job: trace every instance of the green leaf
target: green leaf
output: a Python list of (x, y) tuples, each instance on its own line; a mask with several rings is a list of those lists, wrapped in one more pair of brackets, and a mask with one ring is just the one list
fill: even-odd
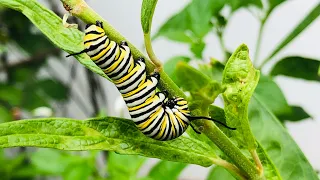
[(177, 75), (175, 74), (175, 70), (178, 63), (182, 61), (183, 62), (184, 62), (188, 63), (191, 59), (189, 57), (183, 56), (176, 56), (174, 57), (173, 57), (168, 60), (164, 63), (164, 70), (172, 80), (173, 80), (176, 84), (178, 80), (177, 79)]
[(13, 116), (12, 115), (8, 109), (1, 105), (0, 106), (0, 123), (7, 122), (9, 122), (13, 120)]
[(223, 80), (222, 85), (226, 87), (226, 91), (223, 93), (223, 97), (225, 104), (225, 111), (227, 122), (232, 126), (237, 128), (237, 130), (231, 132), (238, 143), (239, 143), (248, 149), (252, 150), (256, 148), (255, 139), (252, 133), (249, 125), (248, 114), (248, 105), (251, 97), (259, 80), (259, 76), (260, 72), (254, 68), (249, 57), (249, 51), (247, 45), (241, 44), (236, 50), (229, 59), (225, 67), (223, 74)]
[(108, 117), (106, 118), (101, 118), (81, 121), (62, 118), (30, 120), (24, 120), (0, 124), (0, 148), (4, 148), (22, 146), (30, 146), (61, 149), (64, 150), (102, 150), (115, 151), (121, 154), (135, 154), (150, 157), (159, 158), (165, 160), (173, 161), (196, 164), (203, 166), (208, 166), (212, 165), (212, 158), (217, 157), (211, 146), (195, 138), (191, 138), (186, 134), (176, 139), (169, 141), (158, 141), (147, 137), (140, 132), (132, 121), (119, 118)]
[(223, 71), (225, 66), (219, 61), (213, 58), (210, 58), (210, 64), (199, 64), (199, 68), (201, 71), (202, 72), (210, 78), (216, 81), (221, 82), (222, 82), (222, 77)]
[(22, 97), (21, 104), (20, 104), (22, 108), (26, 109), (31, 111), (32, 110), (38, 107), (44, 106), (49, 107), (50, 107), (48, 100), (41, 94), (38, 92), (38, 88), (32, 84), (27, 84), (25, 88), (24, 87)]
[(182, 170), (188, 165), (184, 163), (165, 161), (161, 161), (155, 165), (150, 171), (148, 177), (150, 177), (154, 180), (173, 179), (178, 179), (179, 176), (182, 171)]
[(22, 96), (22, 91), (19, 89), (13, 86), (8, 85), (0, 84), (0, 100), (4, 101), (8, 103), (12, 106), (15, 106), (20, 104)]
[(201, 59), (202, 59), (202, 54), (205, 47), (205, 43), (202, 41), (196, 43), (192, 43), (190, 48), (191, 52), (195, 55), (196, 58)]
[(156, 5), (158, 0), (143, 0), (141, 10), (141, 23), (144, 34), (146, 34), (150, 33), (151, 26), (152, 22), (152, 20)]
[[(12, 44), (15, 44), (20, 47), (24, 50), (31, 54), (39, 53), (40, 48), (43, 51), (55, 48), (52, 44), (43, 34), (35, 32), (35, 28), (33, 24), (22, 14), (13, 10), (9, 9), (0, 12), (0, 21), (6, 26), (9, 33), (8, 33), (10, 41), (11, 41), (15, 42)], [(38, 64), (39, 64), (45, 61), (39, 61)], [(1, 18), (2, 17), (11, 17), (9, 18)]]
[(38, 151), (34, 152), (30, 158), (30, 162), (33, 168), (40, 174), (61, 175), (70, 164), (75, 164), (78, 160), (77, 158), (73, 158), (70, 156), (65, 152), (52, 149), (39, 149)]
[(178, 78), (178, 85), (180, 85), (184, 90), (189, 91), (194, 99), (195, 100), (202, 100), (203, 103), (208, 105), (213, 103), (216, 98), (222, 91), (221, 85), (217, 82), (212, 80), (198, 70), (194, 68), (183, 62), (179, 62), (178, 64), (175, 72)]
[[(302, 21), (286, 36), (278, 45), (272, 52), (263, 62), (261, 66), (261, 67), (266, 63), (271, 60), (274, 56), (295, 38), (312, 23), (320, 14), (320, 3), (318, 3)], [(270, 2), (278, 2), (278, 0), (274, 0)]]
[(257, 143), (258, 145), (256, 151), (263, 166), (264, 171), (264, 175), (266, 179), (280, 180), (282, 179), (278, 170), (269, 156), (265, 149), (263, 149), (262, 145), (261, 145), (258, 140)]
[(37, 83), (38, 88), (44, 93), (48, 95), (51, 98), (55, 100), (61, 100), (59, 101), (67, 100), (67, 99), (69, 95), (69, 88), (65, 86), (65, 85), (60, 82), (52, 80), (53, 79), (42, 79), (44, 80), (39, 80)]
[(215, 167), (211, 169), (207, 178), (207, 180), (216, 180), (220, 179), (227, 180), (237, 180), (224, 168), (219, 166), (215, 166)]
[[(67, 52), (71, 53), (78, 52), (84, 49), (83, 42), (83, 33), (77, 29), (64, 27), (62, 23), (62, 19), (53, 12), (40, 5), (37, 1), (33, 0), (16, 0), (14, 1), (0, 0), (0, 5), (13, 9), (22, 13), (54, 44), (61, 49)], [(76, 55), (75, 57), (79, 62), (92, 71), (110, 80), (101, 69), (93, 63), (91, 59), (86, 54)]]
[(262, 8), (262, 4), (261, 0), (229, 0), (227, 1), (230, 6), (231, 6), (232, 10), (233, 11), (234, 11), (242, 7), (246, 7), (252, 5), (253, 5), (259, 8)]
[(273, 68), (270, 73), (270, 75), (274, 76), (279, 75), (283, 75), (297, 78), (301, 78), (307, 80), (320, 81), (320, 77), (318, 73), (318, 70), (320, 65), (320, 61), (302, 57), (294, 56), (292, 57), (287, 57), (279, 61)]
[(86, 160), (83, 160), (79, 162), (76, 164), (71, 165), (73, 166), (68, 166), (68, 167), (65, 171), (67, 172), (64, 172), (63, 177), (64, 180), (75, 180), (73, 179), (81, 180), (85, 180), (92, 179), (90, 178), (95, 168), (94, 165), (95, 161), (92, 161), (90, 162)]
[(137, 174), (140, 168), (146, 160), (146, 158), (144, 157), (139, 156), (135, 155), (121, 155), (114, 153), (109, 153), (108, 164), (108, 172), (111, 180), (112, 179), (135, 179), (137, 178)]
[(298, 121), (312, 117), (301, 107), (297, 106), (290, 106), (291, 110), (291, 113), (290, 114), (286, 114), (280, 115), (278, 116), (279, 120), (283, 121), (282, 122), (286, 120), (289, 121)]
[(299, 147), (294, 141), (287, 131), (279, 122), (279, 121), (264, 104), (259, 97), (254, 95), (250, 102), (249, 107), (249, 115), (250, 123), (253, 132), (258, 141), (259, 141), (278, 170), (283, 180), (284, 179), (296, 180), (303, 179), (318, 179), (312, 167), (302, 152)]
[(277, 6), (286, 1), (287, 0), (268, 0), (269, 12), (270, 12)]
[(255, 90), (255, 95), (259, 97), (261, 101), (263, 101), (266, 106), (277, 116), (286, 115), (291, 114), (291, 109), (286, 99), (279, 86), (269, 77), (262, 75), (259, 80), (259, 82)]
[[(276, 167), (270, 158), (267, 153), (259, 142), (258, 143), (257, 141), (258, 145), (256, 150), (260, 160), (264, 168), (264, 174), (267, 179), (281, 179), (278, 171)], [(213, 118), (222, 122), (225, 122), (225, 114), (223, 109), (215, 106), (210, 105), (212, 106), (209, 106), (209, 115)], [(226, 130), (223, 128), (220, 129), (227, 134), (228, 134), (228, 131), (224, 131)], [(220, 127), (221, 127), (221, 125), (217, 125)], [(251, 158), (249, 155), (248, 158)]]
[[(263, 165), (266, 177), (275, 177), (278, 171), (282, 179), (317, 179), (316, 173), (314, 171), (312, 167), (302, 152), (299, 147), (292, 138), (284, 127), (280, 124), (278, 119), (275, 116), (264, 104), (259, 98), (258, 96), (254, 95), (251, 100), (249, 106), (249, 114), (250, 124), (254, 135), (259, 143), (258, 144), (257, 152), (261, 161)], [(216, 118), (223, 117), (223, 109), (216, 108), (210, 106), (210, 109), (215, 110), (215, 114), (219, 110), (219, 116), (215, 116), (210, 110), (210, 116)], [(271, 160), (265, 159), (267, 158)]]
[[(224, 5), (224, 0), (220, 0), (216, 1), (206, 0), (198, 1), (194, 0), (189, 4), (182, 10), (170, 18), (165, 24), (161, 26), (155, 37), (163, 36), (176, 41), (190, 43), (194, 42), (203, 38), (210, 30), (212, 26), (211, 19), (213, 14), (217, 14), (221, 10)], [(179, 34), (179, 36), (175, 35)]]
[(40, 149), (33, 153), (30, 159), (31, 166), (36, 173), (36, 175), (62, 175), (66, 179), (88, 179), (93, 170), (93, 165), (94, 161), (92, 162), (88, 161), (88, 158), (75, 155), (65, 152), (52, 149)]

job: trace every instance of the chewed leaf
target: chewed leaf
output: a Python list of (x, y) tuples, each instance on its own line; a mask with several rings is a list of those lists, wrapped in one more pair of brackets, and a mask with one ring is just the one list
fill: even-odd
[(225, 105), (225, 110), (227, 123), (237, 128), (237, 131), (232, 131), (236, 140), (245, 147), (249, 149), (255, 149), (256, 145), (255, 143), (255, 139), (252, 133), (249, 125), (248, 114), (248, 105), (251, 97), (259, 80), (259, 76), (260, 72), (254, 68), (249, 57), (249, 51), (247, 46), (243, 44), (238, 47), (237, 49), (229, 59), (225, 67), (223, 74), (223, 80), (222, 85), (226, 86), (226, 90), (223, 94)]
[(211, 146), (197, 139), (189, 137), (187, 133), (178, 138), (170, 141), (157, 141), (143, 135), (136, 127), (132, 121), (119, 118), (108, 117), (88, 120), (77, 120), (57, 118), (53, 119), (24, 120), (0, 124), (0, 148), (28, 146), (60, 149), (65, 150), (103, 150), (114, 151), (123, 154), (135, 154), (149, 157), (160, 158), (166, 160), (173, 161), (196, 164), (203, 166), (208, 166), (212, 165), (212, 158), (217, 157)]

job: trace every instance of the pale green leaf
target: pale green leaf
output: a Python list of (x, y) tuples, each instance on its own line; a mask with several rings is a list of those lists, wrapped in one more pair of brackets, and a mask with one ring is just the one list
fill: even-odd
[(108, 117), (99, 119), (83, 120), (85, 121), (58, 118), (52, 119), (24, 120), (0, 124), (0, 148), (28, 146), (51, 148), (66, 150), (102, 150), (115, 151), (121, 154), (135, 154), (149, 157), (160, 158), (166, 160), (197, 164), (204, 166), (209, 166), (213, 164), (211, 158), (217, 157), (211, 146), (197, 139), (190, 138), (187, 133), (176, 139), (169, 141), (158, 141), (147, 137), (138, 130), (132, 121), (119, 118)]
[(152, 20), (156, 5), (158, 0), (143, 0), (141, 10), (141, 23), (144, 34), (146, 34), (150, 33), (151, 26), (152, 22)]

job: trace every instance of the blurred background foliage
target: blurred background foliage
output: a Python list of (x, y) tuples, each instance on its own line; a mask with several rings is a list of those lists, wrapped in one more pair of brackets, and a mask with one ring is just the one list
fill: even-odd
[[(86, 117), (100, 116), (107, 113), (104, 108), (107, 103), (107, 95), (100, 82), (101, 78), (81, 66), (77, 66), (78, 62), (68, 63), (60, 50), (53, 46), (51, 42), (24, 16), (20, 13), (0, 6), (0, 122), (16, 121), (20, 119), (31, 118), (41, 116), (59, 116), (68, 117), (67, 109), (71, 102), (77, 106)], [(269, 16), (277, 6), (284, 2), (284, 0), (193, 0), (188, 5), (165, 22), (152, 38), (156, 39), (161, 36), (173, 41), (183, 43), (188, 45), (193, 56), (181, 54), (183, 55), (168, 59), (164, 65), (165, 70), (168, 74), (177, 84), (181, 86), (175, 66), (182, 61), (188, 63), (195, 60), (200, 70), (210, 77), (221, 82), (224, 65), (231, 54), (224, 45), (223, 37), (228, 21), (235, 11), (245, 7), (261, 21), (259, 36), (256, 49), (260, 48), (263, 27)], [(50, 149), (24, 148), (0, 149), (0, 173), (1, 179), (46, 179), (50, 178), (77, 179), (176, 179), (188, 164), (160, 161), (141, 176), (141, 168), (148, 159), (143, 157), (119, 155), (112, 153), (95, 151), (85, 152), (67, 152)], [(262, 74), (255, 93), (279, 119), (283, 123), (287, 121), (300, 121), (310, 117), (306, 110), (301, 107), (288, 103), (283, 93), (273, 78), (280, 75), (312, 81), (319, 81), (319, 60), (306, 57), (291, 56), (280, 59), (275, 59), (276, 63), (268, 74)], [(277, 53), (295, 38), (317, 18), (320, 12), (320, 4), (318, 4), (310, 14), (276, 47), (269, 57), (263, 60), (261, 64), (257, 64), (256, 60), (259, 56), (257, 51), (254, 60), (256, 67), (263, 69), (265, 64)], [(206, 45), (204, 38), (207, 34), (213, 32), (220, 38), (220, 46), (224, 53), (224, 59), (211, 58), (209, 63), (204, 62), (202, 55)], [(213, 167), (206, 179), (234, 179), (227, 171), (219, 167)], [(59, 1), (46, 0), (46, 5), (62, 18), (64, 12)], [(88, 92), (72, 90), (72, 83), (79, 83), (79, 87), (86, 86), (90, 87)], [(85, 73), (86, 81), (75, 81), (80, 70)], [(84, 24), (72, 18), (68, 21), (78, 24), (83, 31)], [(66, 79), (61, 78), (61, 73), (68, 74)], [(88, 96), (89, 100), (84, 100), (82, 96)], [(229, 11), (221, 11), (226, 8)]]

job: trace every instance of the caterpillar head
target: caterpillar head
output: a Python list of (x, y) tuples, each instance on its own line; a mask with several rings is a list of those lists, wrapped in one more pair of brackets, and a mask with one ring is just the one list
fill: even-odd
[(104, 33), (103, 26), (102, 22), (98, 21), (97, 20), (95, 24), (87, 24), (85, 28), (85, 33), (87, 34), (89, 32), (93, 32)]

